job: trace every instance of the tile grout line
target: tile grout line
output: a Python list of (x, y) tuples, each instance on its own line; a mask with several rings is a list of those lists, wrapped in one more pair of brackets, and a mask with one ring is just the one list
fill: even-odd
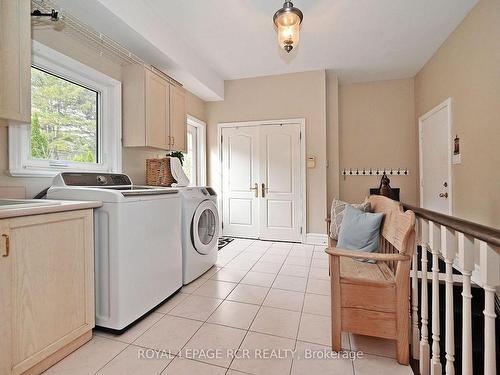
[[(237, 349), (238, 350), (240, 349), (247, 336), (249, 332), (253, 332), (254, 331), (250, 331), (250, 329), (254, 322), (257, 316), (261, 310), (262, 308), (262, 304), (261, 304), (258, 311), (257, 312), (250, 323), (249, 328), (247, 329), (245, 334), (240, 344)], [(230, 370), (232, 365), (234, 361), (234, 357), (233, 357), (230, 362), (228, 369), (226, 372), (226, 375), (229, 370)], [(262, 301), (263, 304), (268, 295), (271, 289), (273, 284), (270, 285), (272, 286), (268, 289), (266, 295)], [(264, 254), (262, 254), (261, 258), (265, 255), (274, 244), (275, 243), (273, 243)], [(276, 280), (278, 274), (276, 274), (273, 280), (273, 283), (274, 283), (275, 278)], [(278, 272), (280, 271), (284, 263), (285, 262), (283, 262)], [(287, 252), (287, 257), (289, 253), (291, 249)]]
[[(186, 342), (177, 353), (178, 354), (182, 352), (182, 351), (186, 346), (189, 342), (198, 332), (207, 322), (213, 314), (226, 299), (224, 297), (214, 310), (206, 319), (205, 321), (201, 321), (202, 323), (198, 329), (193, 333)], [(239, 255), (255, 242), (256, 241), (252, 241), (252, 242), (231, 259), (232, 260)], [(195, 289), (191, 294), (193, 293), (206, 283), (206, 282), (199, 286), (200, 287)], [(162, 371), (162, 372), (173, 362), (172, 360)], [(207, 362), (204, 362), (199, 361), (197, 362), (205, 363)], [(231, 291), (238, 285), (237, 283), (236, 285)], [(219, 366), (217, 367), (221, 367), (223, 366)], [(209, 278), (207, 281), (210, 280)], [(199, 320), (196, 321), (200, 322)], [(229, 367), (226, 368), (229, 369)], [(211, 297), (206, 297), (209, 298)]]
[[(297, 351), (297, 346), (300, 329), (302, 319), (303, 315), (303, 311), (305, 303), (306, 296), (308, 284), (309, 282), (309, 275), (313, 257), (312, 253), (309, 263), (308, 274), (306, 279), (306, 283), (302, 304), (297, 332), (295, 343), (294, 350)], [(294, 359), (292, 357), (292, 360), (289, 373), (291, 375), (293, 370), (294, 363)], [(314, 246), (313, 248), (313, 252), (314, 254)]]

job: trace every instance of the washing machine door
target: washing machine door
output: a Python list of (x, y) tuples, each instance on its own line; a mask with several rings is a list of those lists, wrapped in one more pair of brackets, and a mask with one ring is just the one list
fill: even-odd
[(206, 200), (201, 202), (195, 211), (191, 225), (191, 234), (193, 245), (197, 252), (203, 255), (207, 254), (218, 246), (219, 228), (219, 216), (217, 207), (213, 201)]

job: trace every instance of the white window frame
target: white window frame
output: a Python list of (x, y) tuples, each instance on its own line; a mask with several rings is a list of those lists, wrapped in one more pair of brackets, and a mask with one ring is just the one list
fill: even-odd
[(84, 163), (65, 161), (37, 160), (31, 158), (30, 140), (31, 140), (30, 124), (9, 126), (9, 172), (11, 176), (28, 177), (53, 177), (62, 171), (121, 172), (122, 167), (121, 124), (121, 82), (110, 77), (38, 42), (33, 40), (32, 63), (33, 67), (38, 68), (49, 73), (91, 89), (99, 93), (98, 114), (98, 152), (100, 159), (98, 163)]
[(206, 186), (207, 177), (206, 170), (206, 123), (190, 115), (187, 115), (187, 125), (195, 127), (197, 130), (196, 143), (195, 148), (196, 146), (196, 181), (198, 186)]

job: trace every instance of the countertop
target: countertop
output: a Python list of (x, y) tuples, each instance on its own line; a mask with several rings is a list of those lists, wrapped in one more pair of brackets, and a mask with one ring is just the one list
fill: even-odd
[(59, 204), (39, 206), (12, 208), (0, 209), (0, 219), (43, 214), (77, 210), (98, 208), (102, 206), (102, 202), (98, 201), (74, 201), (52, 200), (55, 202), (59, 202)]

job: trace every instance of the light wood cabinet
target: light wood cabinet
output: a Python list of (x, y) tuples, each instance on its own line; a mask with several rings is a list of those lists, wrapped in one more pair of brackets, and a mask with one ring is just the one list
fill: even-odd
[(182, 88), (175, 84), (165, 75), (155, 69), (137, 64), (131, 64), (123, 69), (122, 87), (123, 97), (123, 146), (128, 147), (148, 147), (171, 151), (187, 151), (186, 143), (187, 131), (187, 105), (185, 92)]
[(178, 151), (187, 151), (187, 145), (186, 141), (187, 135), (187, 102), (186, 95), (183, 89), (177, 86), (170, 85), (170, 135), (171, 149)]
[(56, 362), (91, 338), (91, 331), (95, 324), (94, 287), (93, 216), (92, 209), (81, 210), (13, 218), (0, 220), (0, 250), (2, 254), (0, 258), (0, 313), (2, 318), (0, 322), (0, 373), (11, 375), (24, 374), (39, 374)]
[(145, 97), (146, 109), (145, 114), (146, 122), (145, 126), (146, 146), (168, 150), (170, 145), (169, 122), (169, 97), (170, 91), (168, 82), (158, 75), (146, 69), (145, 74), (146, 83), (145, 88)]
[[(0, 0), (0, 119), (8, 120), (11, 123), (29, 123), (31, 119), (31, 20), (30, 14), (31, 10), (31, 0)], [(6, 124), (9, 122), (0, 121), (0, 124)]]

